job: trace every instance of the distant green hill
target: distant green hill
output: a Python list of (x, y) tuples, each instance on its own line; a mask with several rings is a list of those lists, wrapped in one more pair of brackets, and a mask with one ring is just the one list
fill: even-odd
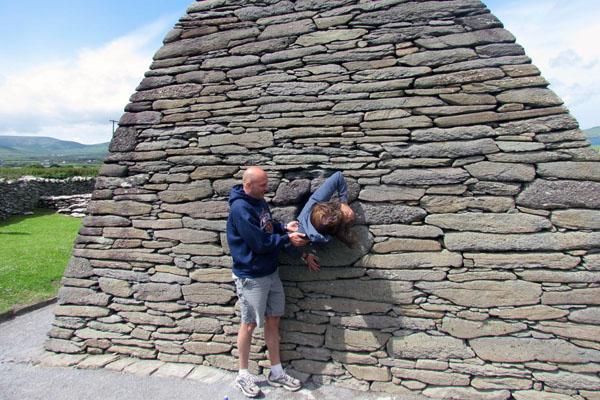
[(46, 137), (16, 136), (0, 136), (0, 160), (5, 163), (15, 162), (22, 163), (47, 161), (53, 163), (72, 163), (101, 162), (107, 154), (109, 143), (87, 145), (72, 141), (67, 141)]
[(596, 127), (584, 130), (584, 132), (587, 136), (593, 147), (594, 146), (600, 146), (600, 126)]

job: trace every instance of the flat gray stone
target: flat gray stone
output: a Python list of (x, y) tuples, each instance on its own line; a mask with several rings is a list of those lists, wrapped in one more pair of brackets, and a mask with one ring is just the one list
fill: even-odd
[(358, 38), (369, 32), (365, 29), (337, 29), (335, 30), (317, 31), (317, 32), (306, 34), (298, 37), (295, 44), (302, 46), (309, 46), (321, 44), (325, 44), (337, 41), (346, 40), (350, 40)]
[[(72, 341), (68, 340), (49, 338), (44, 343), (44, 349), (54, 352), (59, 353), (68, 353), (66, 354), (80, 353), (85, 350), (85, 347), (82, 343), (81, 345), (77, 344)], [(75, 362), (73, 360), (73, 365)]]
[(575, 289), (564, 292), (547, 292), (542, 295), (542, 304), (555, 305), (581, 304), (588, 305), (600, 305), (600, 288), (586, 288), (582, 289)]
[(430, 169), (426, 168), (416, 169), (409, 168), (407, 169), (400, 169), (382, 177), (382, 183), (401, 185), (431, 185), (452, 184), (461, 183), (469, 178), (469, 174), (464, 170), (460, 168), (442, 168)]
[[(552, 181), (537, 179), (524, 190), (517, 198), (517, 204), (532, 208), (550, 209), (559, 208), (588, 208), (593, 209), (600, 208), (600, 183), (594, 182), (585, 182), (565, 180)], [(578, 193), (574, 197), (572, 193)]]
[(182, 286), (182, 290), (185, 300), (197, 303), (210, 304), (227, 304), (235, 295), (233, 291), (225, 289), (213, 283), (192, 283), (194, 284)]
[(600, 351), (581, 348), (570, 343), (564, 340), (556, 339), (540, 339), (508, 337), (498, 337), (496, 338), (479, 338), (470, 340), (469, 343), (471, 347), (480, 358), (486, 361), (510, 363), (536, 361), (547, 362), (570, 363), (578, 363), (597, 362), (600, 358)]
[(109, 214), (119, 216), (126, 216), (145, 215), (149, 213), (152, 208), (152, 205), (128, 200), (119, 201), (109, 200), (94, 200), (89, 203), (87, 211), (89, 214), (104, 215)]
[(414, 53), (401, 57), (398, 61), (399, 64), (404, 64), (412, 66), (425, 66), (434, 67), (446, 64), (450, 64), (475, 58), (477, 55), (474, 50), (466, 48), (457, 48), (459, 49), (432, 51), (423, 51)]
[(108, 278), (101, 277), (98, 281), (101, 289), (105, 293), (110, 294), (115, 296), (127, 298), (133, 294), (133, 290), (128, 282), (123, 280)]
[(495, 234), (462, 232), (458, 233), (450, 232), (445, 235), (444, 242), (447, 248), (454, 251), (556, 251), (580, 249), (592, 249), (600, 246), (600, 233), (593, 232), (589, 233), (581, 232), (557, 233), (513, 234)]
[(422, 39), (415, 40), (417, 44), (426, 48), (427, 49), (441, 49), (457, 47), (464, 47), (506, 42), (510, 43), (515, 41), (514, 36), (509, 32), (501, 28), (490, 29), (478, 30), (470, 32), (454, 34), (439, 37)]
[(535, 328), (541, 331), (554, 334), (560, 337), (583, 340), (595, 341), (596, 342), (600, 341), (600, 327), (592, 325), (559, 322), (557, 321), (541, 321)]
[(480, 139), (466, 142), (462, 141), (444, 142), (439, 142), (423, 144), (416, 144), (405, 147), (386, 147), (389, 153), (396, 157), (419, 158), (455, 158), (494, 153), (499, 151), (498, 147), (492, 139)]
[(541, 320), (561, 318), (568, 315), (569, 312), (561, 309), (543, 305), (537, 305), (533, 306), (529, 306), (506, 309), (494, 309), (490, 310), (490, 315), (499, 317), (503, 319), (525, 319), (534, 321)]
[(538, 165), (537, 174), (543, 177), (549, 177), (561, 179), (586, 180), (591, 181), (600, 181), (600, 162), (583, 162), (565, 161), (563, 162), (555, 162), (541, 163)]
[(221, 325), (218, 320), (213, 318), (196, 317), (191, 317), (183, 319), (177, 321), (176, 324), (183, 332), (190, 333), (218, 333), (222, 331)]
[(564, 269), (570, 269), (576, 267), (580, 262), (580, 258), (560, 253), (555, 253), (548, 252), (544, 253), (526, 253), (522, 254), (498, 253), (464, 253), (464, 257), (473, 260), (475, 267), (488, 268), (510, 269), (527, 268)]
[(517, 182), (529, 182), (534, 180), (536, 175), (535, 168), (531, 165), (511, 163), (503, 163), (483, 161), (475, 164), (466, 165), (465, 168), (472, 176), (481, 180)]
[(569, 395), (551, 392), (545, 392), (534, 390), (524, 390), (522, 391), (517, 391), (513, 392), (513, 397), (517, 400), (571, 400), (574, 398)]
[(480, 9), (480, 5), (474, 2), (462, 1), (450, 1), (445, 4), (439, 4), (435, 2), (427, 2), (422, 4), (406, 3), (395, 5), (389, 9), (377, 10), (370, 12), (365, 12), (361, 13), (355, 17), (354, 21), (360, 24), (375, 25), (382, 25), (390, 23), (426, 21), (433, 19), (442, 19), (454, 16), (455, 14), (459, 14), (473, 12)]
[[(471, 307), (487, 308), (501, 306), (514, 306), (536, 304), (540, 301), (540, 297), (542, 293), (540, 284), (514, 280), (510, 281), (471, 281), (458, 283), (452, 282), (420, 282), (415, 284), (416, 287), (426, 292), (448, 300), (456, 304)], [(477, 293), (476, 297), (473, 293)]]
[(84, 258), (72, 257), (69, 262), (64, 273), (64, 277), (69, 278), (87, 278), (93, 276), (94, 274), (90, 261)]
[(377, 331), (369, 330), (355, 330), (341, 329), (329, 326), (325, 336), (325, 347), (335, 350), (348, 351), (373, 351), (378, 350), (386, 344), (391, 335), (386, 333), (381, 333)]
[(162, 201), (169, 203), (177, 203), (195, 201), (212, 196), (213, 190), (208, 180), (203, 180), (199, 181), (195, 181), (184, 184), (170, 184), (168, 190), (157, 193), (159, 197)]
[(109, 295), (90, 289), (67, 287), (62, 287), (58, 294), (58, 298), (59, 304), (70, 304), (88, 306), (86, 305), (95, 306), (104, 306), (108, 305), (110, 299)]
[(369, 100), (352, 100), (342, 101), (332, 108), (332, 112), (347, 112), (366, 111), (381, 110), (401, 108), (409, 108), (431, 106), (442, 105), (443, 103), (438, 99), (431, 97), (402, 97), (400, 98), (393, 98)]
[(463, 84), (498, 79), (505, 76), (504, 72), (498, 68), (481, 68), (483, 69), (478, 69), (440, 74), (418, 78), (414, 82), (415, 88), (425, 88), (443, 86), (447, 86), (455, 84)]
[(518, 89), (506, 91), (501, 93), (496, 96), (499, 102), (504, 103), (521, 103), (530, 106), (542, 107), (559, 105), (563, 104), (562, 100), (551, 90), (542, 88), (527, 88), (525, 89)]
[(382, 224), (405, 223), (410, 223), (415, 221), (422, 220), (425, 216), (426, 212), (422, 208), (409, 206), (363, 203), (358, 203), (354, 202), (351, 207), (355, 211), (356, 217), (356, 223), (363, 224)]
[(416, 333), (403, 337), (392, 337), (389, 341), (387, 349), (388, 353), (392, 357), (400, 359), (428, 359), (447, 360), (453, 358), (457, 358), (461, 359), (475, 357), (473, 351), (465, 345), (465, 341), (448, 336), (434, 336), (423, 333)]
[(440, 330), (458, 338), (465, 339), (470, 339), (485, 336), (502, 336), (517, 332), (522, 331), (527, 329), (527, 325), (522, 323), (507, 323), (500, 321), (473, 321), (457, 318), (451, 318), (445, 317), (442, 321), (442, 326)]
[(170, 43), (164, 45), (154, 56), (155, 60), (159, 60), (184, 56), (200, 55), (208, 52), (226, 48), (229, 42), (233, 40), (237, 40), (254, 37), (260, 35), (260, 30), (256, 27), (242, 29), (233, 29), (222, 32), (218, 32), (211, 34), (189, 39), (183, 39)]
[(595, 230), (600, 229), (600, 211), (596, 210), (576, 209), (568, 210), (554, 211), (551, 216), (551, 220), (554, 225), (565, 228), (576, 229), (586, 229)]
[(392, 374), (396, 377), (405, 380), (414, 380), (434, 385), (462, 386), (466, 386), (469, 384), (470, 380), (468, 375), (449, 372), (434, 371), (414, 369), (404, 368), (392, 368)]
[(458, 253), (454, 253), (444, 250), (440, 252), (399, 253), (401, 254), (366, 254), (356, 265), (368, 268), (387, 269), (400, 269), (423, 268), (446, 267), (461, 267), (463, 263), (462, 256)]
[(369, 228), (372, 233), (376, 236), (408, 237), (423, 238), (435, 238), (443, 235), (443, 231), (437, 227), (427, 226), (404, 225), (398, 224), (391, 224), (387, 225), (370, 225)]
[(421, 200), (421, 206), (430, 213), (452, 213), (468, 209), (477, 209), (497, 213), (506, 212), (514, 207), (514, 200), (510, 197), (481, 196), (473, 197), (441, 196), (430, 196), (426, 195)]
[(232, 346), (229, 344), (222, 343), (204, 342), (192, 342), (185, 342), (183, 346), (189, 353), (200, 355), (217, 354), (222, 353), (227, 353), (231, 350)]
[(109, 146), (109, 152), (128, 152), (134, 150), (136, 146), (137, 142), (137, 138), (138, 132), (136, 128), (130, 127), (119, 127), (115, 132), (114, 136)]
[(300, 300), (298, 304), (302, 309), (314, 310), (331, 311), (358, 314), (385, 313), (392, 309), (392, 305), (390, 304), (378, 302), (371, 302), (341, 298), (324, 298), (315, 299), (306, 297)]
[(299, 35), (318, 30), (311, 19), (304, 19), (302, 20), (297, 20), (289, 23), (272, 25), (268, 25), (264, 30), (259, 36), (258, 39), (263, 40), (282, 37), (288, 37), (294, 35)]
[(378, 185), (376, 186), (365, 186), (360, 192), (358, 198), (361, 200), (379, 202), (414, 200), (418, 200), (425, 195), (425, 189), (418, 189), (409, 187), (397, 186)]
[(156, 231), (154, 235), (157, 238), (170, 239), (179, 241), (186, 244), (205, 243), (215, 242), (219, 239), (217, 233), (209, 231), (201, 231), (193, 229), (187, 228), (183, 228), (179, 229), (171, 229)]
[(307, 198), (310, 193), (310, 181), (307, 179), (299, 179), (289, 182), (284, 182), (280, 184), (273, 199), (273, 204), (277, 205), (281, 205), (294, 204), (299, 202), (303, 199)]
[(133, 312), (125, 311), (123, 312), (119, 312), (119, 315), (122, 316), (125, 320), (134, 324), (150, 325), (163, 326), (171, 327), (175, 325), (174, 321), (169, 317), (165, 316), (161, 316), (148, 314), (144, 312)]
[(432, 319), (420, 318), (414, 318), (401, 316), (397, 317), (393, 317), (374, 315), (362, 315), (360, 316), (336, 317), (331, 318), (330, 324), (342, 326), (349, 328), (390, 329), (388, 328), (419, 330), (427, 330), (435, 328), (435, 323)]
[(497, 134), (491, 127), (485, 126), (471, 126), (469, 127), (460, 127), (444, 129), (440, 128), (421, 129), (413, 130), (411, 133), (411, 139), (420, 142), (439, 142), (457, 140), (479, 139), (497, 136)]
[(431, 398), (446, 399), (453, 399), (451, 398), (470, 400), (506, 400), (510, 398), (511, 395), (509, 390), (487, 391), (480, 391), (473, 388), (451, 387), (444, 387), (440, 388), (432, 387), (424, 390), (423, 394)]
[(536, 379), (545, 383), (545, 385), (556, 388), (565, 389), (580, 389), (584, 388), (587, 390), (600, 390), (600, 378), (594, 376), (561, 371), (557, 373), (537, 372), (533, 374)]
[(488, 213), (473, 213), (468, 212), (457, 214), (438, 214), (426, 216), (425, 223), (436, 226), (446, 230), (467, 231), (473, 231), (493, 233), (523, 233), (538, 232), (544, 230), (550, 229), (552, 225), (548, 219), (544, 217), (521, 213), (510, 214)]
[(600, 325), (600, 307), (591, 307), (589, 308), (574, 310), (568, 315), (568, 320), (576, 322), (586, 324), (593, 324)]
[(528, 271), (516, 272), (519, 277), (528, 281), (537, 282), (571, 283), (592, 283), (600, 281), (600, 272), (584, 271), (576, 271), (570, 272), (556, 271), (534, 270), (526, 270)]
[(411, 304), (416, 294), (412, 291), (412, 284), (407, 282), (376, 280), (367, 281), (351, 280), (343, 280), (339, 281), (300, 282), (298, 287), (305, 292), (309, 292), (332, 295), (338, 297), (343, 297), (358, 300), (373, 301), (377, 302), (384, 298), (388, 301), (394, 304)]
[(119, 126), (138, 125), (150, 125), (157, 124), (161, 121), (162, 115), (160, 112), (154, 111), (143, 111), (134, 113), (132, 112), (127, 112), (123, 114), (119, 121)]

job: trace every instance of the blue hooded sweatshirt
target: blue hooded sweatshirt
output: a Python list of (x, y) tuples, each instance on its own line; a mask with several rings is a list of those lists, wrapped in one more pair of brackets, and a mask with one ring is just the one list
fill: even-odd
[(317, 203), (330, 201), (334, 194), (337, 192), (341, 203), (348, 203), (348, 191), (346, 182), (342, 173), (338, 171), (325, 180), (325, 181), (311, 196), (303, 208), (298, 218), (299, 224), (299, 232), (304, 233), (312, 244), (323, 244), (327, 243), (331, 240), (331, 236), (327, 234), (323, 234), (319, 233), (310, 220), (311, 213), (313, 208)]
[(239, 278), (256, 278), (266, 276), (277, 270), (279, 250), (289, 244), (289, 239), (284, 226), (280, 223), (273, 221), (268, 205), (264, 199), (257, 199), (245, 194), (242, 185), (236, 185), (231, 190), (229, 199), (230, 211), (226, 227), (227, 239), (233, 260), (233, 273)]

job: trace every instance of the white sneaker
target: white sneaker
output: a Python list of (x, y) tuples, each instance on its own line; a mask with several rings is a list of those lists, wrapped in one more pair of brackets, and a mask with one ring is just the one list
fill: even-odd
[(260, 388), (258, 386), (254, 377), (250, 374), (241, 374), (243, 375), (238, 374), (235, 381), (235, 385), (246, 397), (253, 398), (257, 397), (261, 392)]
[(301, 389), (302, 385), (298, 379), (294, 378), (289, 375), (284, 371), (282, 375), (276, 378), (273, 378), (271, 373), (268, 374), (267, 380), (269, 384), (275, 387), (282, 387), (287, 390), (292, 391), (297, 391)]

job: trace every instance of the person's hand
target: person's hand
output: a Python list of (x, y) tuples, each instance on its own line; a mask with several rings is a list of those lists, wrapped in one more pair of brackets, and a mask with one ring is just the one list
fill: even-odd
[(307, 238), (306, 239), (306, 235), (298, 232), (292, 232), (294, 233), (289, 233), (288, 236), (292, 245), (296, 247), (301, 247), (307, 245), (309, 242)]
[(354, 221), (355, 217), (355, 213), (354, 212), (347, 204), (341, 202), (340, 207), (343, 216), (346, 223), (350, 223)]
[(320, 269), (319, 258), (315, 255), (311, 253), (305, 256), (307, 257), (303, 257), (306, 263), (309, 270), (312, 271), (319, 271)]
[(298, 221), (290, 221), (286, 226), (286, 231), (289, 232), (296, 232), (298, 229), (298, 225), (299, 225)]

